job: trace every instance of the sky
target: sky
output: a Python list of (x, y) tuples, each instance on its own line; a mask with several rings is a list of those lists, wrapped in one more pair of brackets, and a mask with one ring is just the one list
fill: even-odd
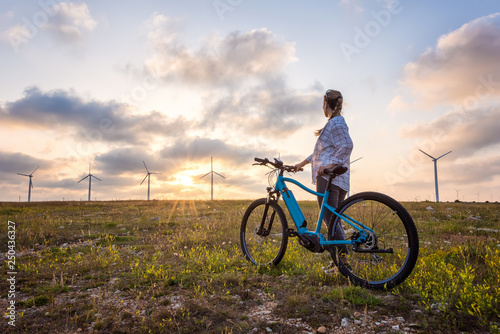
[[(213, 170), (226, 178), (214, 175), (214, 199), (252, 199), (265, 196), (269, 169), (252, 165), (254, 157), (281, 158), (285, 164), (297, 164), (312, 153), (316, 138), (313, 133), (326, 123), (321, 104), (326, 89), (340, 90), (345, 98), (343, 111), (354, 145), (351, 169), (351, 195), (363, 191), (379, 191), (402, 201), (436, 201), (433, 161), (420, 150), (436, 158), (452, 151), (437, 161), (440, 201), (500, 201), (500, 8), (496, 0), (442, 1), (381, 0), (301, 1), (216, 0), (198, 1), (163, 0), (83, 1), (42, 0), (26, 1), (2, 0), (0, 10), (0, 201), (27, 201), (29, 178), (16, 173), (33, 174), (32, 201), (87, 200), (88, 181), (77, 182), (91, 173), (101, 180), (93, 179), (91, 200), (130, 200), (147, 198), (145, 162), (151, 173), (151, 199), (210, 199), (210, 173), (213, 156)], [(312, 188), (310, 167), (292, 177)], [(297, 198), (314, 200), (311, 195), (292, 187)]]

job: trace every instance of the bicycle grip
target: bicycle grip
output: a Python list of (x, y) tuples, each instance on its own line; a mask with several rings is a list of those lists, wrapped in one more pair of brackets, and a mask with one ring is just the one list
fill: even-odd
[(265, 163), (269, 160), (266, 159), (263, 159), (255, 157), (254, 160), (259, 163)]

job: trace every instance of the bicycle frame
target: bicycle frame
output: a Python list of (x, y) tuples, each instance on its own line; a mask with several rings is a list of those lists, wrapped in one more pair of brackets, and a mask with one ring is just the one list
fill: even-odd
[[(411, 273), (418, 258), (419, 246), (418, 233), (410, 215), (400, 203), (385, 194), (374, 192), (363, 192), (348, 198), (336, 208), (327, 203), (332, 191), (332, 180), (347, 171), (346, 166), (337, 166), (323, 171), (328, 178), (328, 186), (323, 193), (308, 188), (300, 182), (288, 177), (285, 173), (295, 173), (301, 169), (297, 166), (285, 165), (280, 159), (256, 158), (254, 165), (265, 166), (273, 169), (268, 175), (267, 197), (257, 199), (250, 204), (243, 215), (240, 228), (240, 237), (241, 247), (246, 259), (256, 265), (264, 265), (277, 266), (284, 257), (290, 238), (296, 237), (299, 245), (316, 254), (328, 251), (339, 272), (356, 285), (376, 289), (390, 289), (402, 283)], [(321, 200), (316, 228), (308, 225), (302, 210), (289, 187), (293, 185)], [(325, 214), (330, 217), (329, 209), (333, 218), (326, 222), (328, 233), (322, 233)], [(289, 213), (279, 203), (281, 196), (286, 205)], [(289, 222), (290, 218), (294, 221), (295, 227)], [(373, 232), (380, 229), (380, 234)]]
[[(335, 208), (327, 204), (329, 196), (328, 188), (324, 193), (319, 193), (308, 188), (299, 182), (293, 179), (285, 177), (279, 173), (275, 187), (275, 190), (281, 194), (297, 229), (297, 234), (310, 234), (318, 236), (321, 245), (325, 246), (332, 245), (346, 245), (365, 242), (367, 235), (365, 231), (366, 229), (375, 235), (374, 231), (356, 220), (346, 215), (338, 213)], [(315, 231), (308, 230), (303, 224), (306, 220), (301, 209), (296, 200), (292, 192), (286, 187), (286, 182), (294, 184), (307, 192), (317, 196), (323, 197), (321, 208)], [(345, 240), (326, 240), (322, 233), (320, 232), (324, 215), (326, 210), (330, 210), (335, 215), (357, 230), (361, 234), (357, 239)]]

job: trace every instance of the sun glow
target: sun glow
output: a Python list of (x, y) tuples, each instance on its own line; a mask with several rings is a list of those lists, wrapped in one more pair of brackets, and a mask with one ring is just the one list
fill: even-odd
[(192, 186), (194, 185), (193, 180), (191, 176), (183, 175), (184, 174), (179, 174), (175, 176), (175, 179), (174, 184), (178, 184), (186, 186)]

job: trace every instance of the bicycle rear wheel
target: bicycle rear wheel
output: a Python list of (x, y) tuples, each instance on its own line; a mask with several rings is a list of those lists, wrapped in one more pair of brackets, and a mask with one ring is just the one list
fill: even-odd
[(274, 201), (269, 201), (268, 206), (266, 203), (266, 197), (255, 201), (249, 206), (245, 213), (241, 223), (240, 236), (241, 247), (246, 258), (253, 263), (259, 265), (277, 265), (283, 257), (287, 248), (288, 236), (286, 232), (288, 227), (285, 214), (279, 205)]
[[(375, 233), (368, 233), (369, 238), (366, 242), (356, 245), (347, 245), (347, 255), (340, 247), (332, 253), (332, 257), (340, 272), (354, 283), (365, 287), (377, 289), (387, 289), (392, 288), (401, 283), (409, 276), (416, 263), (419, 250), (418, 234), (412, 218), (402, 205), (387, 195), (373, 192), (366, 192), (357, 194), (347, 199), (339, 206), (338, 213), (350, 217), (372, 229)], [(335, 240), (334, 232), (336, 224), (341, 224), (346, 238), (354, 240), (359, 237), (357, 230), (335, 215), (329, 225), (328, 234), (328, 240)], [(387, 250), (392, 249), (392, 252), (372, 252), (380, 249)]]

